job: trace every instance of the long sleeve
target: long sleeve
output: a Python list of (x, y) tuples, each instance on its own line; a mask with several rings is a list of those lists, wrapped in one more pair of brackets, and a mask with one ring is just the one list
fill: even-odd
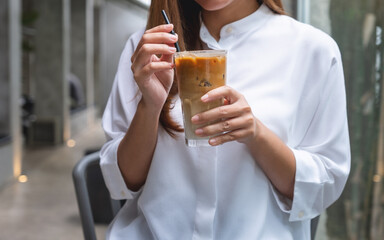
[[(290, 213), (289, 221), (299, 221), (312, 218), (318, 215), (325, 209), (338, 199), (345, 185), (350, 169), (350, 150), (346, 106), (346, 98), (343, 71), (340, 54), (335, 43), (333, 49), (336, 54), (332, 59), (324, 81), (311, 91), (318, 91), (320, 99), (316, 105), (316, 109), (302, 138), (298, 144), (294, 146), (290, 146), (295, 156), (296, 162), (296, 169), (293, 201), (287, 204), (282, 204), (281, 196), (276, 197), (280, 200), (279, 204), (283, 211)], [(309, 117), (301, 117), (305, 114), (306, 109), (299, 109), (299, 118), (305, 119)], [(303, 124), (299, 120), (296, 124)], [(296, 126), (297, 129), (303, 126)]]
[(117, 199), (133, 199), (139, 192), (133, 192), (128, 189), (121, 174), (117, 161), (117, 150), (120, 142), (128, 129), (136, 111), (137, 105), (141, 95), (133, 77), (130, 58), (140, 37), (143, 32), (137, 32), (129, 39), (121, 56), (118, 68), (110, 96), (103, 115), (102, 121), (102, 125), (106, 135), (107, 141), (103, 146), (100, 153), (100, 165), (107, 188), (108, 188), (112, 198)]

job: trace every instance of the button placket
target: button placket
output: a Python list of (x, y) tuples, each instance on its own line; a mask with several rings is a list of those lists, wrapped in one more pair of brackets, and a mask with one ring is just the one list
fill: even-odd
[(201, 175), (196, 177), (196, 192), (197, 198), (193, 238), (191, 238), (195, 240), (208, 239), (212, 239), (214, 235), (213, 231), (213, 227), (214, 217), (216, 212), (217, 202), (217, 185), (216, 181), (217, 177), (217, 149), (212, 147), (207, 148), (202, 148), (198, 149), (198, 157), (196, 161), (197, 174)]

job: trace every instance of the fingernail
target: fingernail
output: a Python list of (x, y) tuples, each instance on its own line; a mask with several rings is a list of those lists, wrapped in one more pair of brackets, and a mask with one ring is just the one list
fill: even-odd
[(196, 115), (192, 117), (191, 120), (193, 122), (197, 122), (199, 119), (198, 115)]
[(202, 99), (200, 100), (204, 101), (208, 99), (208, 95), (206, 94), (200, 98)]
[(177, 37), (174, 35), (170, 34), (169, 38), (171, 38), (169, 39), (173, 41), (177, 40)]
[(176, 52), (176, 48), (174, 47), (169, 47), (169, 50), (172, 52)]
[(196, 135), (201, 135), (205, 132), (201, 129), (196, 129), (195, 132)]
[(210, 139), (209, 141), (211, 145), (215, 145), (217, 143), (216, 139)]

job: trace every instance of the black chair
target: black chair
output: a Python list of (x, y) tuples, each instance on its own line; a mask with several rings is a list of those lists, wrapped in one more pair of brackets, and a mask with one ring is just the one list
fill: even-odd
[(311, 240), (314, 240), (315, 238), (316, 233), (319, 220), (320, 216), (318, 216), (314, 218), (311, 221)]
[[(121, 207), (124, 202), (111, 199), (103, 179), (99, 163), (100, 161), (99, 152), (94, 152), (81, 159), (76, 165), (73, 170), (73, 177), (79, 209), (84, 237), (85, 240), (96, 240), (95, 223), (110, 223)], [(314, 240), (316, 233), (319, 217), (319, 216), (311, 220), (311, 240)]]
[(121, 207), (122, 202), (118, 200), (114, 200), (110, 198), (110, 195), (105, 185), (99, 164), (100, 160), (99, 156), (99, 152), (94, 152), (94, 153), (87, 155), (78, 162), (75, 166), (72, 173), (80, 215), (84, 237), (85, 240), (96, 240), (95, 223), (102, 223), (106, 224), (110, 223)]

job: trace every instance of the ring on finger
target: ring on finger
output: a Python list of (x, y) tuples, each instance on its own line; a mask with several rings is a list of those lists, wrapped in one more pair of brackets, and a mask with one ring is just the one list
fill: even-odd
[(225, 130), (229, 130), (230, 129), (230, 125), (228, 121), (224, 121), (223, 125), (223, 129)]

